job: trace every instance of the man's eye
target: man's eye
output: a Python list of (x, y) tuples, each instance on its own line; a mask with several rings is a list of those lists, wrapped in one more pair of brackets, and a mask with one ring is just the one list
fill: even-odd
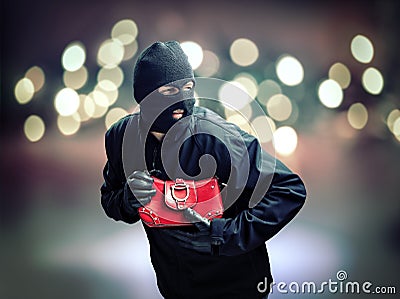
[(184, 85), (183, 90), (188, 91), (186, 90), (190, 90), (194, 87), (191, 85), (187, 85), (189, 86), (185, 86)]
[(165, 95), (171, 95), (175, 94), (179, 92), (179, 89), (178, 89), (174, 87), (169, 87), (171, 88), (164, 88), (158, 91), (162, 94)]

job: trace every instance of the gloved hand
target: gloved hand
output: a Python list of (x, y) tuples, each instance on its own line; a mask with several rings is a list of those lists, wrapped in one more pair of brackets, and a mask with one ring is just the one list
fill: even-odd
[(156, 194), (156, 189), (153, 188), (153, 179), (147, 170), (143, 171), (135, 171), (126, 179), (132, 192), (136, 199), (143, 205), (144, 205), (150, 202), (152, 197)]
[(195, 226), (201, 231), (209, 230), (210, 228), (210, 220), (206, 219), (208, 218), (203, 217), (197, 212), (191, 208), (188, 208), (183, 211), (185, 218), (194, 223)]

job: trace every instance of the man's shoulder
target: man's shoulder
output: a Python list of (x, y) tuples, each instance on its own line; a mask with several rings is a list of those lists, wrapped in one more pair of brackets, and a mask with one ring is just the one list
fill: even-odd
[(197, 129), (203, 131), (211, 131), (215, 133), (220, 132), (223, 134), (233, 135), (237, 136), (242, 134), (242, 130), (236, 125), (228, 121), (215, 112), (207, 108), (201, 107), (197, 107), (194, 111), (195, 121)]
[(124, 134), (127, 124), (137, 118), (139, 115), (139, 113), (132, 113), (134, 114), (129, 114), (123, 117), (114, 123), (110, 126), (106, 133), (106, 137), (109, 138), (112, 136), (123, 134)]

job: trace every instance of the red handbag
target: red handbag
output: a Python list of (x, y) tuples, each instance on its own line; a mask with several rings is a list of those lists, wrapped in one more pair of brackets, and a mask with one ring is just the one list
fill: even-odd
[(178, 179), (174, 181), (163, 181), (154, 177), (153, 187), (156, 189), (156, 193), (148, 204), (138, 209), (139, 215), (143, 222), (150, 227), (164, 227), (175, 226), (192, 225), (193, 223), (184, 216), (183, 211), (188, 208), (193, 209), (202, 216), (210, 220), (214, 218), (221, 218), (223, 213), (222, 199), (217, 178), (212, 178), (198, 181)]

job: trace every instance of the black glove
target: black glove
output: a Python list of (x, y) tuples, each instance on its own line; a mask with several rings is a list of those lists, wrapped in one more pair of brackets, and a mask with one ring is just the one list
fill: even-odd
[(153, 179), (150, 175), (147, 170), (143, 171), (135, 171), (126, 179), (132, 192), (136, 199), (143, 205), (144, 205), (150, 202), (152, 197), (156, 194), (156, 189), (153, 188)]
[(194, 224), (200, 231), (209, 230), (210, 228), (210, 220), (206, 219), (208, 218), (203, 217), (197, 212), (194, 210), (190, 208), (188, 208), (183, 211), (184, 216), (190, 221), (194, 223)]

